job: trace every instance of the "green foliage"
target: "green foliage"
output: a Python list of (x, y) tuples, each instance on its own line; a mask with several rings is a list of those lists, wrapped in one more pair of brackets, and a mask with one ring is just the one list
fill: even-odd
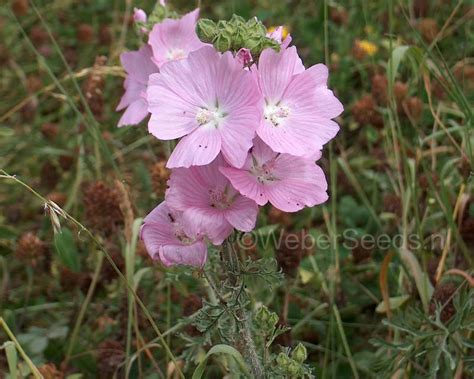
[(413, 377), (427, 377), (431, 378), (446, 377), (453, 377), (456, 370), (462, 361), (467, 372), (474, 373), (474, 365), (467, 352), (473, 349), (472, 341), (467, 337), (474, 331), (474, 293), (472, 289), (463, 292), (453, 300), (455, 311), (453, 317), (446, 321), (442, 321), (443, 309), (445, 305), (437, 304), (433, 316), (428, 316), (417, 307), (410, 306), (404, 312), (398, 312), (394, 318), (389, 321), (385, 319), (383, 323), (399, 333), (396, 341), (390, 342), (379, 339), (373, 339), (372, 343), (379, 348), (377, 355), (382, 358), (378, 363), (377, 371), (383, 376), (390, 376), (399, 370), (410, 370)]

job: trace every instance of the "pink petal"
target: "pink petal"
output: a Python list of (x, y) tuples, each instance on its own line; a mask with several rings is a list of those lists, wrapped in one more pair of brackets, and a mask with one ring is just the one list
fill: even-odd
[(264, 49), (259, 60), (258, 71), (260, 75), (260, 87), (267, 102), (275, 104), (281, 99), (284, 92), (290, 82), (295, 70), (295, 67), (299, 59), (296, 49), (294, 46), (276, 53), (272, 48)]
[(332, 91), (322, 86), (315, 89), (315, 107), (317, 111), (318, 115), (322, 117), (332, 119), (338, 116), (342, 113), (344, 109), (341, 103), (334, 95)]
[(246, 198), (242, 196), (238, 196), (230, 208), (226, 210), (225, 215), (226, 220), (234, 227), (238, 230), (246, 232), (249, 232), (255, 228), (256, 220), (258, 212), (258, 207), (256, 203), (250, 199)]
[(160, 247), (161, 246), (167, 244), (175, 244), (179, 242), (174, 235), (174, 231), (168, 215), (170, 211), (165, 202), (163, 202), (155, 208), (145, 217), (143, 225), (141, 229), (141, 237), (145, 244), (147, 251), (153, 260), (155, 259)]
[(219, 53), (211, 46), (206, 46), (189, 54), (188, 58), (184, 60), (170, 62), (161, 69), (162, 76), (160, 85), (168, 88), (178, 96), (193, 105), (200, 107), (206, 107), (210, 105), (214, 105), (216, 94), (215, 87), (215, 83), (217, 72), (217, 67), (219, 60)]
[(232, 233), (233, 229), (232, 225), (224, 218), (224, 212), (213, 209), (191, 208), (183, 211), (183, 217), (189, 222), (195, 223), (197, 225), (201, 225), (205, 233), (214, 245), (219, 245)]
[(266, 187), (269, 200), (275, 207), (286, 212), (294, 212), (300, 210), (306, 206), (309, 207), (325, 202), (328, 197), (326, 192), (327, 188), (327, 183), (323, 171), (311, 161), (307, 159), (301, 158), (296, 159), (288, 154), (282, 154), (277, 159), (277, 163), (275, 166), (274, 174), (282, 180)]
[(138, 51), (125, 52), (121, 54), (120, 58), (122, 65), (129, 76), (134, 80), (146, 85), (150, 74), (158, 72), (158, 68), (151, 59), (152, 57), (152, 52), (151, 48), (147, 45), (143, 45)]
[(199, 10), (197, 9), (185, 15), (180, 20), (166, 19), (160, 23), (155, 25), (149, 35), (148, 43), (152, 46), (154, 60), (160, 68), (169, 61), (169, 52), (176, 49), (181, 49), (184, 53), (183, 59), (191, 52), (207, 45), (200, 41), (196, 34), (195, 29), (196, 20), (199, 15)]
[(140, 123), (148, 114), (148, 107), (146, 101), (140, 98), (128, 105), (128, 107), (123, 114), (119, 120), (118, 127), (129, 125), (135, 125)]
[[(219, 108), (221, 108), (226, 112), (232, 112), (234, 109), (245, 106), (255, 106), (261, 98), (261, 95), (256, 84), (249, 71), (243, 70), (241, 65), (238, 60), (234, 58), (231, 52), (225, 52), (219, 61), (217, 69), (215, 85), (216, 85), (216, 92), (219, 103)], [(207, 79), (208, 81), (211, 76), (208, 76)]]
[(237, 190), (243, 195), (255, 201), (259, 205), (261, 206), (266, 204), (268, 200), (265, 190), (264, 186), (258, 183), (255, 176), (245, 170), (233, 168), (229, 167), (230, 168), (221, 168), (220, 170), (230, 181), (233, 187)]
[(261, 117), (260, 113), (255, 107), (244, 107), (229, 114), (227, 118), (219, 130), (222, 140), (222, 152), (227, 162), (231, 165), (238, 168), (243, 166), (247, 157), (248, 150), (252, 147), (255, 134), (255, 128), (258, 124)]
[(216, 129), (212, 127), (201, 126), (188, 135), (182, 138), (171, 155), (167, 163), (167, 168), (198, 166), (205, 165), (213, 161), (217, 156), (221, 148), (221, 137)]
[(174, 265), (186, 265), (198, 267), (202, 267), (206, 263), (207, 257), (207, 245), (203, 242), (199, 241), (194, 243), (190, 245), (168, 245), (162, 246), (159, 252), (159, 257), (161, 261), (164, 265), (168, 267)]

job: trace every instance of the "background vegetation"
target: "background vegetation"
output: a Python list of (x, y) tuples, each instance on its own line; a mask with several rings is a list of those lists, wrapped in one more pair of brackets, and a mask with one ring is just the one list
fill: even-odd
[[(281, 0), (199, 1), (203, 18), (228, 19), (234, 12), (246, 18), (258, 16), (268, 27), (283, 24), (289, 29), (306, 66), (325, 61), (330, 68), (330, 84), (345, 106), (338, 137), (325, 151), (321, 162), (330, 183), (330, 201), (323, 206), (289, 215), (268, 207), (258, 222), (260, 236), (294, 232), (298, 242), (286, 248), (262, 243), (241, 253), (250, 257), (276, 257), (286, 279), (271, 292), (250, 285), (251, 298), (278, 314), (280, 324), (292, 327), (276, 341), (285, 346), (306, 345), (314, 375), (321, 378), (396, 377), (468, 378), (473, 375), (473, 326), (474, 172), (473, 147), (474, 54), (473, 5), (468, 1), (430, 0), (343, 1)], [(39, 370), (46, 378), (80, 377), (174, 377), (178, 365), (188, 378), (211, 345), (191, 323), (209, 289), (200, 273), (181, 269), (166, 270), (148, 258), (136, 235), (141, 219), (163, 198), (168, 173), (164, 167), (167, 146), (147, 134), (146, 125), (116, 129), (119, 114), (114, 111), (122, 92), (123, 72), (118, 61), (120, 52), (140, 45), (129, 15), (135, 6), (151, 11), (154, 1), (37, 1), (15, 0), (0, 9), (0, 169), (0, 283), (0, 377)], [(224, 356), (209, 359), (206, 376), (223, 377), (230, 362)], [(327, 237), (327, 243), (305, 249), (303, 236)], [(180, 12), (191, 10), (197, 3), (177, 0), (170, 5)], [(388, 246), (369, 242), (383, 235), (389, 239)], [(170, 348), (168, 352), (156, 334), (162, 334)], [(215, 251), (210, 262), (219, 258)]]

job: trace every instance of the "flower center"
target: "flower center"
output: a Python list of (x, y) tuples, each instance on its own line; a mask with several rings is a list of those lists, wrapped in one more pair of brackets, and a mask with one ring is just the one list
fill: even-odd
[(196, 120), (200, 126), (207, 124), (209, 124), (213, 127), (218, 128), (221, 121), (225, 116), (223, 113), (218, 110), (212, 111), (208, 109), (204, 108), (199, 108), (199, 109), (196, 115)]
[(265, 163), (261, 166), (258, 166), (254, 164), (251, 169), (251, 173), (256, 177), (258, 182), (261, 184), (268, 184), (279, 180), (279, 178), (273, 174), (273, 166), (274, 160), (270, 161)]
[(275, 127), (279, 126), (284, 119), (288, 117), (290, 113), (290, 109), (288, 106), (282, 105), (266, 105), (264, 112), (264, 116), (266, 120), (272, 123)]
[(219, 188), (211, 189), (209, 190), (209, 194), (210, 206), (217, 209), (225, 209), (229, 208), (232, 204), (233, 202), (233, 198), (229, 194), (227, 190), (227, 186), (223, 189)]
[(186, 53), (183, 49), (177, 48), (169, 50), (168, 51), (166, 55), (167, 60), (171, 61), (176, 60), (180, 60), (186, 58)]

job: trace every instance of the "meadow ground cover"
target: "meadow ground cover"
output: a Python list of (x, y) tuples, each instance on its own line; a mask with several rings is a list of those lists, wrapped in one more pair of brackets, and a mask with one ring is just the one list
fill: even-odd
[(310, 378), (467, 378), (473, 376), (474, 160), (473, 114), (474, 86), (474, 7), (467, 1), (263, 1), (53, 1), (14, 0), (0, 7), (0, 377), (62, 378), (198, 378), (203, 377)]

